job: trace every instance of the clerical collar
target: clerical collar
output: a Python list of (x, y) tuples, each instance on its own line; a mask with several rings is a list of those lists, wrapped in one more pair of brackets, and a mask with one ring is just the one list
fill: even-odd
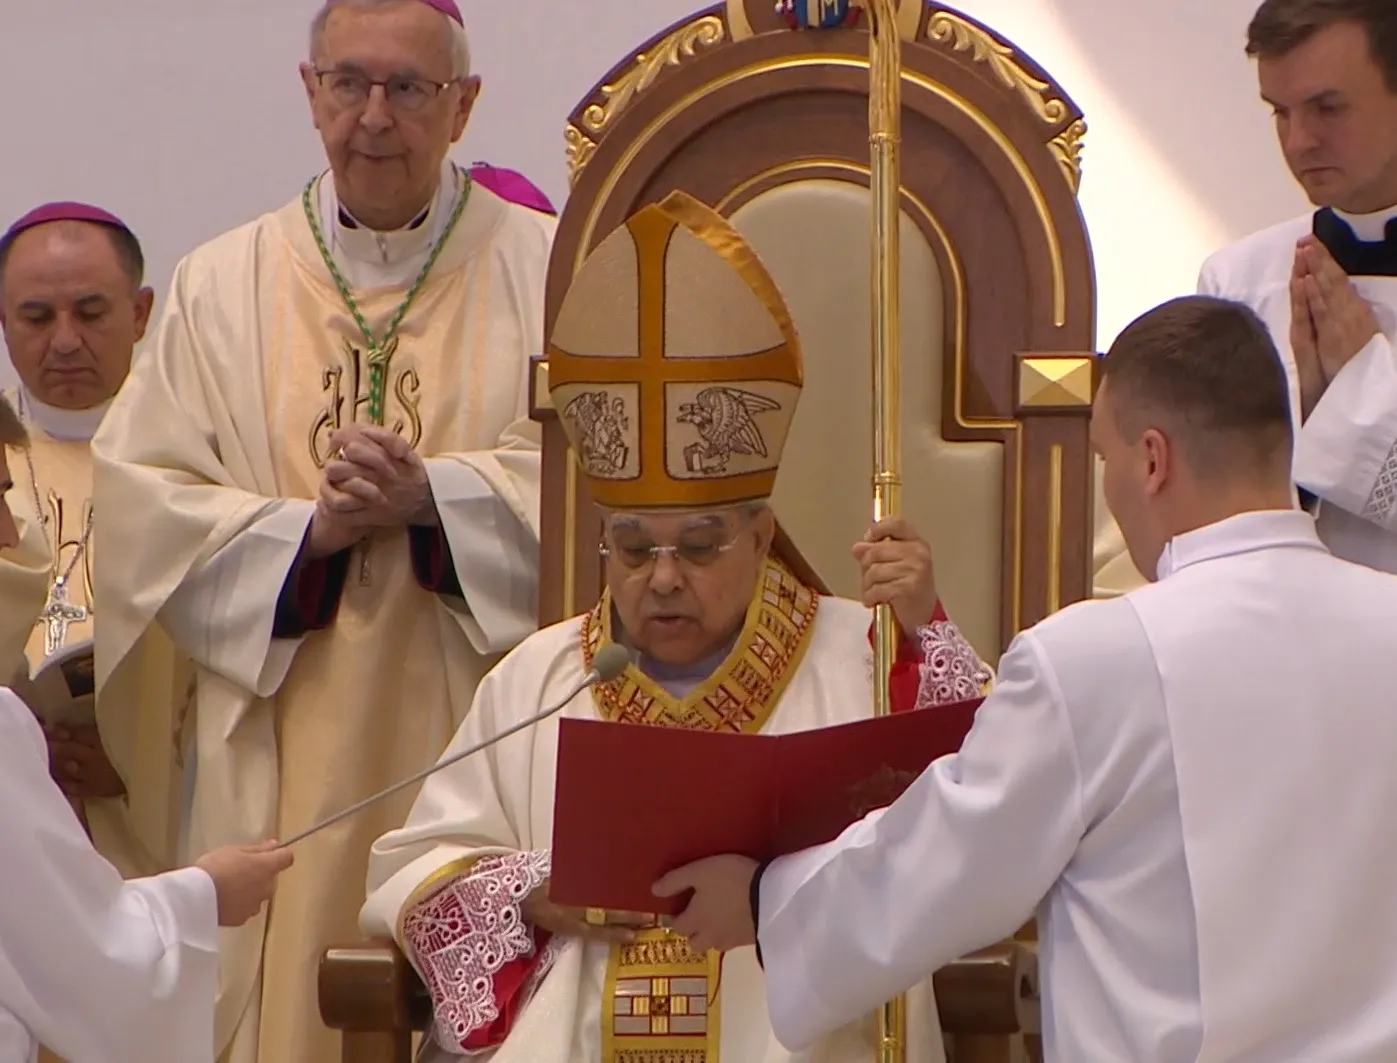
[(1397, 276), (1397, 205), (1385, 210), (1367, 214), (1351, 214), (1326, 207), (1316, 212), (1313, 221), (1313, 233), (1350, 276)]
[(1194, 564), (1258, 550), (1279, 547), (1299, 547), (1326, 550), (1317, 535), (1313, 517), (1301, 510), (1265, 510), (1242, 513), (1177, 536), (1166, 544), (1156, 565), (1156, 580), (1162, 580)]
[(80, 410), (63, 409), (42, 403), (21, 387), (19, 393), (20, 415), (53, 439), (68, 442), (90, 442), (95, 435), (110, 405), (111, 399), (91, 408)]
[[(367, 227), (362, 225), (341, 205), (338, 209), (338, 216), (339, 224), (348, 229), (362, 229)], [(426, 219), (432, 210), (432, 204), (430, 203), (417, 216), (399, 231), (403, 231), (417, 229)]]
[(428, 253), (449, 221), (455, 201), (462, 191), (463, 181), (461, 173), (452, 161), (446, 160), (443, 164), (437, 191), (429, 205), (403, 228), (385, 232), (376, 231), (357, 221), (339, 203), (332, 174), (327, 173), (320, 183), (318, 208), (322, 225), (327, 229), (333, 252), (354, 261), (377, 267), (400, 266)]

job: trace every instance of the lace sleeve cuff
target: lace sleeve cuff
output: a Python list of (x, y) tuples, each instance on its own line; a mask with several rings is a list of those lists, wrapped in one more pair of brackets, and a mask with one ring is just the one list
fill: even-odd
[(916, 708), (921, 709), (968, 700), (982, 696), (993, 679), (992, 673), (954, 623), (947, 619), (939, 619), (917, 630), (921, 653), (921, 680), (917, 695)]
[[(434, 1034), (442, 1046), (471, 1047), (472, 1035), (490, 1028), (499, 1021), (505, 1002), (499, 999), (495, 977), (510, 964), (533, 958), (538, 947), (533, 932), (523, 919), (521, 906), (526, 897), (547, 880), (551, 870), (551, 853), (541, 850), (483, 858), (469, 874), (449, 878), (417, 902), (403, 918), (402, 943), (424, 981), (433, 1002)], [(524, 991), (531, 994), (552, 962), (554, 950), (546, 949), (537, 970), (531, 971)]]

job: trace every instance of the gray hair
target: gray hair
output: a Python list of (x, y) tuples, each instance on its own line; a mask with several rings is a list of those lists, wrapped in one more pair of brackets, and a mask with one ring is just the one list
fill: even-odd
[[(463, 26), (445, 14), (440, 14), (448, 35), (448, 46), (451, 57), (453, 79), (463, 79), (469, 77), (471, 72), (471, 59), (468, 37)], [(403, 0), (329, 0), (321, 8), (313, 20), (310, 29), (310, 58), (313, 63), (320, 51), (325, 27), (332, 10), (340, 6), (376, 7), (403, 2)]]

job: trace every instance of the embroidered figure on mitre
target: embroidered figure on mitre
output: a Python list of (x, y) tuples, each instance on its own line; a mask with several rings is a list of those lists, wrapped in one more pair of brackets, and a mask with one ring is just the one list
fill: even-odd
[(562, 411), (562, 417), (573, 426), (578, 443), (578, 450), (583, 466), (590, 476), (617, 476), (624, 471), (631, 450), (624, 437), (631, 426), (623, 398), (611, 396), (607, 391), (586, 391), (570, 400)]
[(684, 447), (685, 465), (689, 472), (716, 474), (726, 472), (733, 454), (767, 457), (768, 452), (762, 432), (754, 418), (755, 414), (781, 411), (782, 405), (773, 399), (741, 389), (726, 386), (707, 388), (700, 392), (694, 402), (681, 404), (677, 423), (694, 425), (701, 440)]

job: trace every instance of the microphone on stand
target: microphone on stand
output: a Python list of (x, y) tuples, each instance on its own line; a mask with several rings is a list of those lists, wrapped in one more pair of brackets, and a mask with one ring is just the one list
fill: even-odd
[(623, 672), (629, 663), (629, 655), (623, 647), (615, 643), (608, 643), (600, 648), (593, 659), (593, 667), (581, 681), (561, 699), (547, 709), (516, 724), (480, 743), (440, 761), (431, 767), (339, 812), (283, 842), (281, 847), (288, 847), (361, 810), (468, 757), (487, 749), (507, 737), (536, 724), (559, 712), (580, 693), (598, 683), (614, 680)]

